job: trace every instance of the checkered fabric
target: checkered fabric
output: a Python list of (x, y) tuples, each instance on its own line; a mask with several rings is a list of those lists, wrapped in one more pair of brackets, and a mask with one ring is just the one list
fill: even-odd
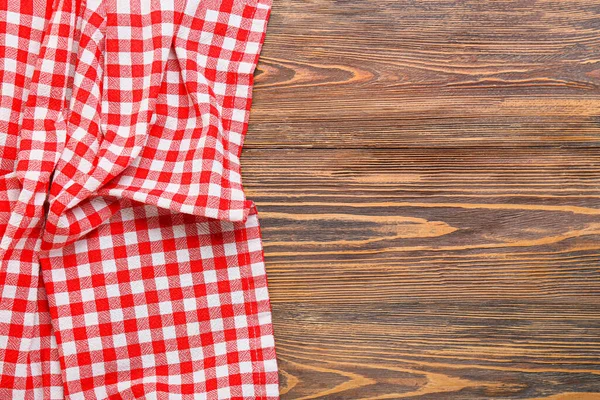
[(249, 116), (253, 75), (264, 39), (272, 0), (0, 0), (0, 399), (278, 399), (278, 376), (259, 224), (254, 204), (245, 198), (241, 182), (239, 158)]

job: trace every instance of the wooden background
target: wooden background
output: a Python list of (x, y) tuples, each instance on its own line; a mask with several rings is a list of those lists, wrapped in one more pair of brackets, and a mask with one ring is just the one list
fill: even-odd
[(435, 0), (275, 0), (256, 80), (255, 97), (242, 163), (248, 196), (257, 203), (262, 223), (274, 318), (283, 399), (516, 399), (577, 400), (600, 399), (600, 0), (439, 1)]

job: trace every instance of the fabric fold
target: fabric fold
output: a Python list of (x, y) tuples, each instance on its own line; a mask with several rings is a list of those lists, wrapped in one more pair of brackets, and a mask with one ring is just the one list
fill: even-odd
[[(123, 5), (100, 2), (93, 8), (85, 7), (85, 25), (82, 30), (67, 124), (67, 143), (57, 166), (49, 198), (50, 205), (44, 240), (44, 249), (57, 248), (93, 230), (97, 221), (108, 218), (112, 213), (110, 205), (119, 199), (128, 199), (183, 213), (230, 221), (246, 221), (250, 208), (242, 187), (239, 158), (251, 101), (252, 77), (265, 33), (269, 4), (256, 1), (205, 1), (189, 0), (185, 4), (160, 2), (161, 18), (155, 21), (153, 3), (138, 9), (122, 9)], [(83, 221), (88, 212), (92, 212), (93, 220)], [(140, 17), (131, 18), (129, 12)], [(131, 43), (126, 49), (122, 43)]]

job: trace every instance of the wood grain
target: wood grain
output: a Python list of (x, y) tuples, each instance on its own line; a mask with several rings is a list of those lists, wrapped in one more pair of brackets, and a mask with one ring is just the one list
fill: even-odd
[(257, 203), (261, 220), (273, 310), (283, 399), (519, 399), (576, 400), (600, 399), (600, 0), (439, 1), (379, 0), (372, 1), (276, 0), (257, 73), (250, 127), (242, 160), (247, 196)]
[(537, 146), (542, 145), (598, 145), (600, 131), (599, 100), (600, 68), (600, 3), (596, 0), (447, 1), (367, 0), (345, 1), (301, 1), (277, 0), (274, 6), (258, 74), (248, 147), (378, 147)]

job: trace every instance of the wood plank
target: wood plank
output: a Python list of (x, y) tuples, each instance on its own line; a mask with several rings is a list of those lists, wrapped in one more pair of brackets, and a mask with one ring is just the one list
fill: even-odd
[(248, 196), (257, 202), (263, 229), (264, 245), (273, 283), (273, 302), (321, 302), (344, 304), (348, 301), (361, 302), (402, 301), (409, 295), (416, 299), (462, 300), (465, 296), (478, 301), (513, 299), (559, 299), (573, 303), (597, 304), (600, 300), (600, 155), (597, 150), (563, 149), (498, 150), (492, 153), (476, 153), (466, 150), (403, 150), (255, 150), (244, 153), (244, 175)]
[(598, 400), (600, 333), (597, 306), (539, 302), (495, 302), (491, 303), (418, 301), (407, 296), (404, 301), (357, 306), (351, 301), (346, 304), (328, 305), (303, 304), (291, 305), (275, 304), (274, 312), (283, 399), (372, 399), (376, 398), (445, 399), (539, 399)]
[(331, 399), (401, 398), (428, 399), (538, 398), (543, 399), (597, 399), (600, 393), (600, 152), (596, 148), (565, 148), (429, 149), (351, 149), (245, 150), (243, 158), (244, 180), (249, 198), (256, 200), (262, 225), (284, 399), (318, 398)]
[(337, 148), (457, 147), (532, 146), (600, 146), (600, 23), (600, 1), (580, 0), (498, 1), (410, 0), (302, 1), (280, 0), (275, 2), (257, 75), (250, 129), (246, 148), (300, 147)]

